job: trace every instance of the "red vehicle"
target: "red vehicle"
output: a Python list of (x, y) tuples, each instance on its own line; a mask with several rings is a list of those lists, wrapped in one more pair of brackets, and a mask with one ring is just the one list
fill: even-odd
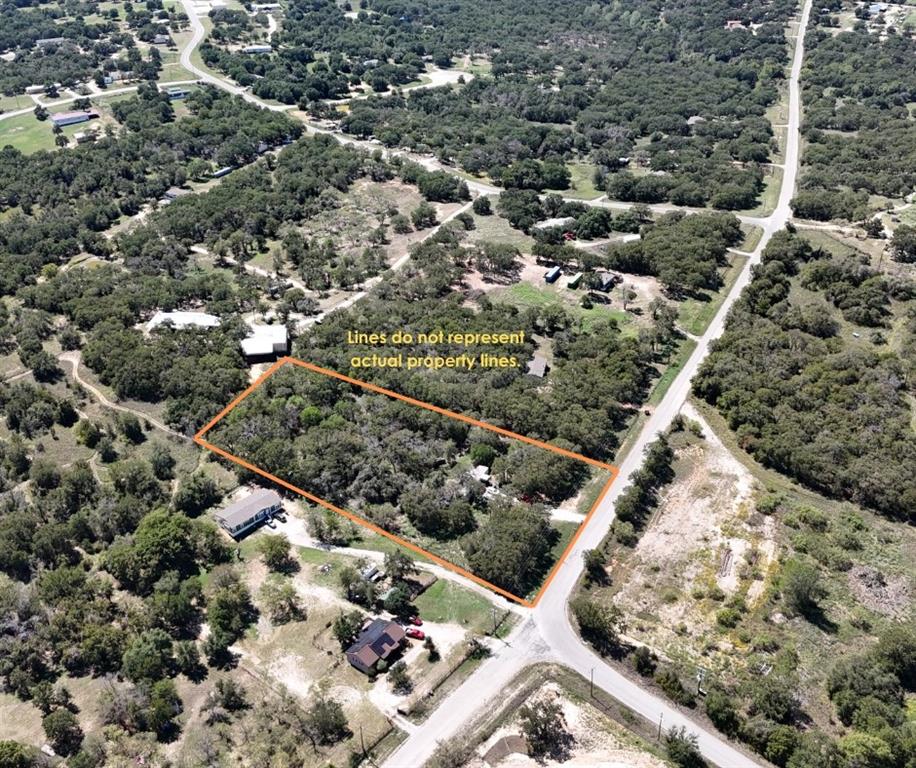
[(423, 621), (417, 616), (413, 616), (408, 619), (409, 623), (415, 626), (423, 626)]
[(419, 640), (425, 640), (425, 633), (418, 629), (412, 627), (405, 630), (405, 633), (408, 637)]

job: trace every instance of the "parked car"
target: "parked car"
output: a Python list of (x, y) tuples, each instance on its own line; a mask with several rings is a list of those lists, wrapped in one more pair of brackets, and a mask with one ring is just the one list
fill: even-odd
[(413, 616), (408, 618), (409, 623), (415, 626), (422, 626), (424, 621), (417, 616)]
[(405, 633), (408, 637), (419, 640), (425, 640), (425, 633), (421, 630), (412, 627), (405, 630)]

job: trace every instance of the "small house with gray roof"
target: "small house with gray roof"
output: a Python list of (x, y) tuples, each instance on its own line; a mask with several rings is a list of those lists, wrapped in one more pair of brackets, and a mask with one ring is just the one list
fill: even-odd
[(235, 539), (282, 509), (282, 500), (276, 491), (264, 489), (259, 489), (214, 514), (218, 524)]

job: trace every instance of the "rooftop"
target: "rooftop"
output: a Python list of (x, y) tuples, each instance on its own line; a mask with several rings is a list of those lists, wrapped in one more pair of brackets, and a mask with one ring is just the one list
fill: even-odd
[(147, 324), (146, 329), (150, 331), (164, 323), (180, 329), (191, 327), (206, 328), (218, 327), (221, 323), (220, 318), (204, 312), (186, 311), (176, 311), (168, 312), (158, 311)]
[(244, 355), (251, 357), (285, 353), (288, 341), (288, 331), (286, 326), (281, 324), (267, 325), (250, 323), (251, 333), (241, 341), (242, 350)]
[(545, 357), (535, 353), (532, 359), (528, 362), (527, 369), (527, 373), (537, 377), (542, 377), (545, 375), (547, 367), (547, 361)]
[(405, 637), (404, 629), (395, 622), (380, 618), (376, 618), (364, 627), (357, 639), (346, 651), (347, 655), (356, 656), (366, 667), (371, 667), (380, 659), (384, 659), (400, 646)]
[(281, 504), (282, 500), (276, 491), (265, 489), (258, 489), (242, 499), (215, 513), (215, 517), (225, 525), (230, 528), (246, 523), (258, 514), (261, 510)]

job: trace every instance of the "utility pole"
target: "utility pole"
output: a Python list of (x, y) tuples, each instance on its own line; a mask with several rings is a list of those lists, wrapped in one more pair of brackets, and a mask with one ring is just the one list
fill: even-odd
[(594, 667), (592, 667), (590, 671), (590, 697), (592, 698), (594, 697), (593, 693), (594, 687)]
[(660, 713), (659, 720), (657, 737), (657, 741), (661, 741), (662, 727), (663, 714), (661, 711)]

